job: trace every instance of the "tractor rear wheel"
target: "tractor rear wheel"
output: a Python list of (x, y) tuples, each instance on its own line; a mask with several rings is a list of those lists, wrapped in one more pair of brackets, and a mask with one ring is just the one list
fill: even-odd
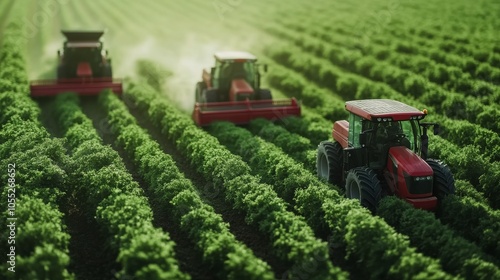
[(380, 182), (376, 174), (372, 169), (365, 167), (357, 167), (349, 171), (346, 178), (346, 194), (347, 198), (356, 199), (360, 201), (361, 205), (369, 209), (373, 213), (375, 212), (382, 195), (382, 190)]
[(427, 159), (426, 161), (432, 169), (434, 174), (433, 179), (433, 195), (437, 197), (438, 200), (442, 200), (445, 197), (450, 194), (455, 194), (455, 187), (454, 178), (450, 170), (447, 165), (440, 161), (433, 159)]
[(272, 96), (270, 90), (266, 89), (260, 89), (258, 97), (259, 100), (272, 100)]
[(342, 153), (343, 149), (339, 142), (335, 141), (323, 141), (318, 146), (316, 163), (317, 173), (318, 177), (324, 179), (333, 184), (339, 185), (342, 180)]
[(205, 83), (201, 82), (199, 82), (196, 84), (195, 95), (195, 101), (198, 102), (202, 102), (202, 98), (201, 97), (204, 89), (205, 90), (206, 88)]

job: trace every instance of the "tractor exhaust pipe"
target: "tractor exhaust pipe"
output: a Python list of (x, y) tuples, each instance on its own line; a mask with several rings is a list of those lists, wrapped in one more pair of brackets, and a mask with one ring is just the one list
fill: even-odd
[(438, 135), (439, 133), (440, 128), (439, 124), (435, 123), (420, 123), (420, 125), (423, 129), (421, 139), (421, 155), (422, 159), (426, 160), (428, 157), (428, 136), (427, 131), (430, 126), (433, 126), (433, 131), (434, 135)]

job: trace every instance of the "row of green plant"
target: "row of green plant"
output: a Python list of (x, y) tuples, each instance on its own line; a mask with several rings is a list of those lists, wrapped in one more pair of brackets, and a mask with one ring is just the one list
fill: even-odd
[[(21, 44), (17, 41), (23, 34), (23, 26), (12, 23), (4, 30), (0, 52), (0, 122), (2, 128), (0, 132), (0, 162), (5, 171), (0, 175), (2, 182), (10, 182), (15, 184), (15, 193), (9, 192), (7, 187), (2, 189), (2, 195), (5, 199), (1, 200), (3, 225), (8, 225), (7, 217), (16, 217), (15, 243), (8, 243), (7, 239), (10, 235), (10, 230), (3, 230), (1, 236), (2, 243), (10, 250), (2, 256), (2, 271), (3, 279), (74, 279), (74, 275), (68, 271), (70, 260), (68, 247), (70, 238), (64, 222), (64, 216), (59, 207), (66, 190), (68, 176), (60, 166), (65, 166), (69, 160), (61, 140), (51, 138), (38, 120), (40, 109), (28, 96), (28, 84)], [(15, 204), (14, 216), (7, 215), (7, 197), (11, 198), (11, 208)], [(12, 264), (6, 263), (12, 259), (6, 256), (14, 246), (15, 260)], [(8, 169), (15, 170), (12, 178), (7, 173)], [(14, 264), (14, 272), (6, 270)], [(15, 200), (7, 195), (15, 194)]]
[[(356, 212), (358, 217), (364, 219), (364, 224), (347, 216), (335, 216), (327, 214), (342, 211), (338, 207), (345, 199), (341, 192), (322, 182), (301, 164), (293, 160), (280, 149), (258, 137), (253, 136), (249, 131), (226, 122), (219, 122), (210, 126), (208, 130), (220, 140), (228, 149), (244, 158), (252, 168), (253, 172), (261, 177), (264, 183), (273, 183), (276, 191), (281, 197), (295, 205), (295, 209), (305, 217), (310, 225), (321, 235), (329, 234), (333, 236), (331, 244), (337, 243), (345, 246), (349, 260), (359, 265), (369, 272), (365, 277), (384, 278), (388, 277), (403, 278), (410, 278), (421, 273), (429, 277), (436, 276), (445, 277), (437, 261), (426, 257), (418, 253), (404, 241), (406, 237), (402, 236), (380, 219), (371, 215), (369, 211), (363, 208), (357, 203), (348, 204), (347, 212)], [(393, 253), (385, 258), (374, 258), (367, 256), (376, 256), (382, 248)], [(373, 225), (378, 225), (369, 235), (363, 232)], [(363, 240), (369, 236), (370, 244)], [(327, 195), (320, 195), (323, 191)], [(412, 258), (412, 262), (405, 262)], [(396, 259), (402, 261), (397, 263)]]
[[(392, 41), (393, 48), (387, 48), (387, 42), (380, 44), (373, 42), (366, 44), (359, 35), (354, 32), (345, 32), (344, 26), (339, 26), (340, 32), (332, 32), (323, 25), (309, 24), (310, 19), (305, 16), (300, 22), (284, 17), (277, 20), (280, 24), (300, 33), (305, 33), (333, 45), (342, 46), (359, 51), (364, 58), (355, 63), (363, 68), (363, 76), (372, 71), (377, 79), (383, 80), (390, 71), (400, 79), (410, 76), (412, 72), (400, 71), (395, 66), (422, 75), (425, 79), (449, 90), (459, 92), (466, 96), (471, 96), (485, 104), (496, 105), (500, 99), (500, 70), (485, 62), (476, 64), (472, 61), (474, 67), (468, 66), (468, 72), (464, 72), (454, 64), (449, 64), (444, 61), (438, 62), (430, 58), (438, 54), (419, 55), (420, 48), (413, 49), (416, 45), (412, 44), (408, 45), (408, 42)], [(464, 58), (460, 56), (459, 63), (465, 63)], [(407, 53), (411, 46), (412, 51)], [(437, 49), (438, 53), (443, 51)], [(402, 83), (397, 84), (402, 87)]]
[[(500, 49), (491, 38), (484, 40), (478, 40), (466, 32), (452, 32), (444, 30), (452, 25), (444, 19), (447, 24), (433, 23), (433, 27), (412, 24), (407, 19), (413, 17), (406, 17), (404, 21), (398, 20), (398, 24), (391, 24), (384, 26), (385, 32), (364, 32), (358, 27), (376, 30), (378, 22), (371, 26), (367, 26), (374, 23), (369, 20), (361, 22), (352, 21), (352, 16), (344, 16), (352, 13), (352, 6), (344, 8), (344, 14), (334, 19), (323, 13), (318, 13), (314, 23), (308, 23), (313, 20), (305, 14), (295, 13), (300, 19), (293, 23), (305, 21), (302, 27), (309, 30), (318, 26), (317, 30), (325, 29), (325, 36), (332, 36), (332, 34), (339, 34), (346, 35), (366, 45), (378, 44), (385, 47), (385, 49), (391, 52), (405, 53), (430, 57), (438, 63), (460, 67), (472, 75), (477, 67), (481, 64), (488, 64), (500, 69)], [(489, 36), (486, 29), (480, 34), (473, 35)], [(441, 9), (431, 9), (431, 11), (440, 11)], [(278, 17), (285, 20), (290, 17)], [(475, 22), (477, 27), (482, 22)], [(397, 9), (398, 3), (393, 3)], [(339, 9), (338, 3), (334, 8)]]
[(500, 210), (494, 210), (489, 206), (488, 202), (481, 193), (477, 192), (469, 182), (460, 180), (455, 181), (457, 195), (448, 197), (443, 200), (441, 207), (442, 211), (439, 214), (440, 220), (445, 224), (459, 232), (467, 239), (473, 241), (480, 246), (484, 252), (493, 256), (500, 261), (500, 237), (497, 232), (500, 232)]
[[(385, 67), (381, 67), (377, 73), (370, 71), (372, 65), (365, 63), (367, 59), (361, 52), (327, 44), (311, 36), (300, 35), (280, 27), (267, 27), (267, 31), (274, 35), (287, 38), (301, 49), (287, 47), (271, 51), (270, 55), (279, 63), (302, 73), (308, 78), (323, 86), (330, 88), (345, 98), (353, 95), (358, 91), (364, 88), (377, 96), (405, 95), (407, 99), (419, 101), (448, 117), (468, 120), (472, 123), (476, 123), (485, 128), (498, 132), (500, 128), (498, 123), (494, 121), (500, 117), (500, 112), (497, 105), (483, 105), (473, 97), (468, 97), (447, 91), (415, 74), (402, 75), (400, 70)], [(373, 80), (363, 79), (358, 76), (345, 73), (340, 67)], [(324, 71), (331, 72), (325, 75)]]
[[(377, 210), (377, 214), (385, 220), (389, 224), (397, 228), (402, 234), (406, 234), (410, 237), (410, 241), (412, 245), (419, 247), (422, 252), (431, 257), (439, 258), (444, 269), (448, 271), (456, 271), (462, 276), (467, 279), (495, 279), (500, 277), (500, 270), (491, 256), (487, 255), (476, 245), (455, 234), (455, 232), (440, 223), (431, 212), (415, 209), (409, 204), (395, 197), (390, 196), (385, 198), (381, 201)], [(463, 228), (463, 220), (461, 225)]]
[(174, 242), (170, 239), (169, 234), (153, 226), (153, 215), (148, 201), (139, 185), (127, 170), (120, 156), (109, 146), (103, 144), (102, 140), (94, 128), (91, 120), (86, 117), (79, 107), (78, 98), (75, 94), (58, 95), (54, 104), (56, 117), (72, 153), (73, 164), (67, 168), (70, 172), (71, 192), (83, 206), (88, 219), (94, 219), (110, 237), (111, 247), (118, 252), (117, 260), (121, 265), (122, 270), (118, 273), (119, 277), (136, 277), (140, 279), (190, 279), (189, 275), (180, 271), (178, 262), (175, 257)]
[(122, 102), (110, 92), (101, 93), (99, 101), (105, 109), (109, 118), (109, 123), (114, 132), (118, 135), (117, 142), (126, 152), (133, 161), (143, 179), (147, 182), (152, 193), (152, 199), (158, 204), (166, 206), (161, 209), (166, 210), (168, 214), (174, 216), (179, 223), (181, 230), (187, 234), (202, 254), (204, 261), (217, 270), (220, 278), (229, 279), (275, 279), (269, 265), (256, 257), (251, 250), (236, 239), (229, 229), (229, 225), (223, 221), (222, 217), (209, 205), (203, 202), (191, 181), (187, 180), (177, 167), (171, 156), (163, 152), (160, 147), (136, 122)]
[(289, 277), (305, 277), (313, 279), (347, 279), (347, 273), (332, 265), (328, 259), (328, 248), (326, 243), (317, 239), (312, 230), (302, 218), (287, 210), (287, 203), (280, 198), (270, 185), (260, 183), (259, 178), (251, 175), (249, 166), (239, 157), (232, 154), (213, 137), (195, 125), (193, 121), (175, 108), (159, 94), (146, 85), (135, 85), (128, 89), (124, 97), (140, 110), (147, 111), (150, 122), (162, 128), (162, 133), (171, 141), (175, 143), (179, 152), (188, 158), (191, 165), (226, 196), (227, 200), (237, 209), (246, 213), (246, 223), (256, 225), (260, 231), (268, 235), (272, 243), (273, 253), (281, 260), (287, 263), (290, 267), (287, 273)]
[(455, 177), (469, 181), (478, 191), (482, 192), (493, 208), (500, 209), (500, 191), (498, 187), (498, 182), (500, 182), (500, 161), (490, 162), (487, 157), (481, 155), (477, 146), (468, 145), (461, 147), (453, 144), (439, 137), (431, 135), (429, 139), (429, 154), (431, 157), (444, 159), (454, 173)]

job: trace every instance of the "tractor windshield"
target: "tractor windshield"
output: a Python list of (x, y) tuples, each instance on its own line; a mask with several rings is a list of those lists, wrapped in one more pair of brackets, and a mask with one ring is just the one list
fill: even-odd
[(247, 62), (225, 62), (220, 64), (220, 78), (224, 80), (230, 81), (234, 79), (241, 78), (246, 80), (250, 85), (254, 86), (255, 76), (255, 66), (254, 62), (245, 61)]
[(362, 131), (371, 131), (371, 133), (367, 133), (366, 140), (366, 145), (371, 152), (370, 155), (370, 167), (375, 168), (373, 169), (383, 168), (387, 159), (387, 153), (390, 147), (395, 146), (405, 146), (416, 153), (419, 153), (420, 147), (420, 128), (417, 120), (396, 121), (374, 122), (364, 120), (362, 123)]
[(85, 47), (81, 47), (79, 48), (68, 48), (64, 54), (66, 63), (70, 64), (74, 63), (76, 64), (80, 62), (88, 62), (91, 64), (99, 63), (101, 59), (101, 51), (97, 48)]
[(375, 122), (366, 122), (366, 129), (373, 129), (373, 133), (371, 134), (375, 137), (370, 137), (367, 142), (368, 144), (383, 145), (403, 145), (412, 150), (416, 152), (418, 149), (418, 145), (420, 137), (420, 130), (418, 124), (416, 120), (407, 120), (405, 121), (390, 121), (377, 123)]

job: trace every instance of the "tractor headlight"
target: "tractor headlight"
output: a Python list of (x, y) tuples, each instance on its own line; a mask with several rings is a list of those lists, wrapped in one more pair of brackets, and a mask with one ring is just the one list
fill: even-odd
[(419, 177), (415, 177), (415, 179), (414, 177), (415, 181), (427, 181), (432, 180), (432, 176), (423, 176)]

